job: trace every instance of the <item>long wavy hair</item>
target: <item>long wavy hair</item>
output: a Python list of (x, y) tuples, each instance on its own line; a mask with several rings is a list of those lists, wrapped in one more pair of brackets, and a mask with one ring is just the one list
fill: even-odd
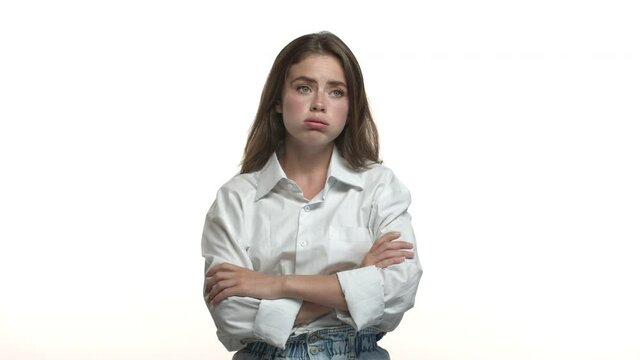
[(259, 170), (263, 167), (285, 137), (286, 132), (281, 114), (276, 111), (276, 106), (281, 100), (285, 79), (289, 68), (313, 54), (332, 55), (341, 63), (347, 81), (349, 110), (345, 127), (334, 142), (340, 153), (353, 169), (362, 169), (373, 163), (380, 163), (378, 132), (370, 111), (360, 67), (353, 53), (341, 39), (329, 32), (320, 32), (302, 36), (294, 40), (282, 49), (276, 58), (265, 83), (255, 119), (250, 130), (244, 152), (240, 173), (247, 173)]

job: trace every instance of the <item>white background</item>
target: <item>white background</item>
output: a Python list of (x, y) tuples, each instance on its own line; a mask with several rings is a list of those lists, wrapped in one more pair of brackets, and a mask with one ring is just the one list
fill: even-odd
[(392, 2), (322, 1), (227, 2), (130, 0), (126, 1), (4, 1), (0, 7), (0, 359), (230, 359), (215, 335), (215, 328), (201, 297), (203, 261), (200, 256), (200, 239), (204, 216), (219, 187), (235, 174), (268, 70), (280, 49), (298, 35), (329, 29), (347, 42), (361, 63), (372, 108), (380, 131), (383, 159), (412, 191), (414, 225), (425, 270), (414, 309), (408, 312), (400, 327), (381, 341), (395, 359), (471, 360), (488, 359), (640, 359), (640, 189), (640, 39), (640, 14), (630, 1), (488, 1)]

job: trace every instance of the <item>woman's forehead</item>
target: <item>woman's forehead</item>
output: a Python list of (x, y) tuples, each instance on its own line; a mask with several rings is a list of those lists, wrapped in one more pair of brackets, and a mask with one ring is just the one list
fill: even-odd
[(318, 81), (319, 80), (326, 80), (342, 82), (346, 82), (343, 66), (339, 60), (334, 55), (318, 54), (310, 54), (298, 62), (291, 65), (288, 70), (286, 76), (287, 80), (303, 77)]

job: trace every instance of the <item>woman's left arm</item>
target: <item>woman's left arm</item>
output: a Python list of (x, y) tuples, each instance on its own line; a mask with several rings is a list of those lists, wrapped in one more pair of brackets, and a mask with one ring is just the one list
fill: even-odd
[(338, 273), (338, 278), (347, 303), (348, 312), (338, 311), (338, 318), (342, 321), (353, 326), (358, 330), (370, 327), (375, 327), (387, 332), (393, 330), (400, 322), (405, 312), (413, 307), (418, 286), (422, 273), (422, 268), (419, 260), (415, 237), (411, 223), (411, 217), (408, 211), (411, 200), (410, 192), (395, 176), (391, 170), (387, 169), (378, 182), (373, 194), (374, 198), (369, 226), (377, 237), (392, 232), (400, 233), (399, 239), (405, 242), (413, 244), (413, 257), (384, 268), (371, 265)]

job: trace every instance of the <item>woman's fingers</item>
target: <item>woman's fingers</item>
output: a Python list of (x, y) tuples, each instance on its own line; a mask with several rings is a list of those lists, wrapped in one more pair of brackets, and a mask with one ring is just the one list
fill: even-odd
[(372, 245), (372, 249), (374, 249), (386, 243), (399, 238), (402, 235), (398, 232), (388, 232), (379, 237)]
[(413, 251), (408, 251), (413, 248), (413, 244), (408, 242), (402, 241), (394, 241), (380, 247), (374, 251), (376, 262), (387, 258), (394, 257), (398, 257), (413, 258), (414, 254)]
[(381, 268), (385, 268), (391, 265), (398, 264), (402, 263), (405, 259), (404, 257), (396, 257), (394, 258), (389, 258), (376, 263), (376, 267)]
[(233, 292), (233, 288), (229, 288), (221, 289), (217, 288), (217, 285), (212, 288), (216, 290), (215, 295), (210, 295), (209, 298), (209, 302), (213, 304), (217, 304), (221, 302), (223, 300), (229, 297), (234, 295)]
[[(214, 284), (211, 288), (209, 292), (207, 297), (209, 302), (217, 303), (230, 295), (229, 294), (231, 290), (237, 283), (235, 280), (231, 279), (229, 280), (223, 280)], [(221, 298), (220, 294), (226, 291), (226, 295)]]
[(206, 273), (204, 294), (207, 294), (207, 301), (211, 302), (214, 297), (220, 292), (226, 288), (233, 286), (236, 282), (234, 280), (236, 272), (241, 267), (227, 263), (221, 263), (210, 268)]
[(399, 251), (389, 252), (389, 253), (386, 257), (386, 258), (393, 257), (402, 257), (406, 259), (410, 259), (414, 257), (414, 253), (410, 251), (407, 251), (401, 250)]
[(406, 259), (413, 259), (414, 255), (412, 251), (388, 251), (379, 256), (376, 260), (376, 266), (381, 267), (387, 267), (385, 266), (379, 266), (383, 263), (385, 264), (391, 260), (391, 264), (398, 264), (402, 262)]
[(409, 242), (398, 240), (396, 241), (392, 241), (385, 244), (379, 247), (383, 250), (392, 250), (407, 249), (411, 249), (413, 248), (413, 244)]
[(398, 232), (391, 232), (384, 234), (373, 243), (371, 250), (372, 252), (388, 250), (389, 249), (397, 250), (398, 249), (409, 249), (413, 248), (413, 244), (407, 241), (397, 240), (402, 235)]
[(395, 258), (399, 257), (408, 258), (412, 258), (414, 257), (414, 253), (410, 251), (400, 250), (390, 250), (382, 253), (377, 256), (376, 257), (376, 262), (390, 258)]
[(205, 277), (205, 282), (211, 281), (216, 282), (223, 280), (228, 279), (233, 277), (235, 273), (244, 269), (244, 268), (234, 265), (227, 263), (222, 263), (216, 265), (212, 267), (206, 272)]
[[(379, 267), (384, 267), (401, 262), (405, 259), (414, 257), (414, 253), (411, 251), (406, 251), (413, 249), (414, 245), (408, 241), (398, 240), (401, 235), (399, 232), (394, 231), (386, 233), (381, 236), (373, 243), (371, 248), (363, 260), (361, 266), (375, 265)], [(390, 261), (393, 257), (395, 261)]]
[(413, 244), (402, 240), (397, 240), (400, 236), (400, 234), (396, 232), (390, 232), (392, 233), (387, 233), (380, 237), (376, 242), (378, 243), (376, 248), (372, 247), (371, 252), (373, 253), (375, 260), (375, 265), (380, 268), (385, 268), (391, 265), (400, 264), (406, 259), (411, 259), (415, 256), (413, 251), (407, 251), (413, 248)]
[(205, 282), (205, 286), (204, 293), (207, 294), (211, 291), (211, 289), (215, 283), (215, 281), (211, 278), (206, 278)]
[(224, 270), (216, 265), (207, 272), (207, 276), (205, 279), (205, 293), (208, 293), (213, 285), (223, 280), (229, 279), (233, 277), (233, 272)]

